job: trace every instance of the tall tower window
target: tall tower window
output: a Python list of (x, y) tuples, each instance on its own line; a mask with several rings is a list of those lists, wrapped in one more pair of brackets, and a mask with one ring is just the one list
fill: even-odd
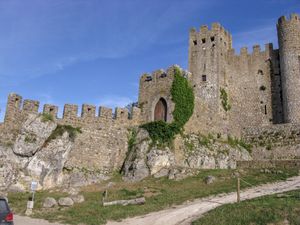
[(197, 44), (197, 40), (194, 40), (193, 43), (195, 47)]
[(215, 41), (215, 37), (214, 36), (210, 38), (212, 43), (213, 42)]
[(206, 39), (204, 37), (202, 40), (203, 45), (204, 44), (206, 43)]
[(203, 82), (207, 81), (207, 76), (206, 75), (202, 75), (202, 81), (205, 81)]

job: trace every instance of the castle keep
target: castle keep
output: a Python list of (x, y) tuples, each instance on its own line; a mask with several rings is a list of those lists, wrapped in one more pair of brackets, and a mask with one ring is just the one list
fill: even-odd
[[(232, 46), (233, 39), (230, 33), (218, 23), (213, 23), (211, 27), (201, 26), (200, 30), (191, 29), (189, 35), (188, 64), (188, 72), (183, 70), (182, 75), (189, 80), (194, 90), (195, 100), (195, 106), (193, 115), (185, 126), (185, 132), (206, 134), (211, 133), (241, 137), (251, 140), (251, 136), (259, 136), (261, 130), (284, 129), (288, 126), (300, 124), (300, 16), (293, 13), (290, 18), (282, 17), (278, 20), (277, 27), (279, 49), (274, 49), (272, 44), (266, 44), (264, 50), (256, 44), (251, 52), (246, 48), (241, 48), (240, 53), (236, 53)], [(85, 166), (92, 169), (107, 170), (112, 170), (121, 166), (128, 147), (127, 132), (129, 128), (157, 120), (172, 122), (173, 118), (172, 112), (175, 106), (170, 92), (174, 76), (174, 67), (170, 67), (167, 71), (159, 70), (152, 73), (142, 75), (140, 81), (138, 107), (132, 107), (130, 114), (126, 108), (117, 108), (115, 112), (105, 107), (100, 107), (97, 111), (96, 106), (84, 104), (81, 111), (81, 116), (78, 116), (78, 105), (65, 104), (62, 118), (57, 117), (58, 107), (46, 104), (43, 108), (43, 112), (52, 115), (58, 124), (69, 125), (83, 128), (83, 133), (76, 139), (74, 148), (67, 166)], [(39, 114), (39, 102), (30, 100), (22, 101), (22, 97), (16, 94), (9, 94), (4, 123), (0, 124), (0, 142), (13, 142), (29, 114)]]

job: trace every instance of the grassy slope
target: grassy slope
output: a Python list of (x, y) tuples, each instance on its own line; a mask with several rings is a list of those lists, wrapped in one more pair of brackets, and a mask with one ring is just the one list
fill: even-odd
[[(121, 181), (120, 177), (114, 179), (115, 185), (109, 189), (109, 200), (128, 199), (141, 196), (146, 196), (146, 204), (141, 206), (116, 206), (102, 207), (102, 193), (105, 189), (107, 182), (102, 184), (92, 186), (85, 188), (82, 192), (86, 199), (85, 203), (77, 204), (70, 208), (41, 209), (42, 201), (47, 197), (55, 197), (56, 199), (60, 196), (66, 196), (66, 194), (43, 192), (36, 193), (36, 202), (34, 212), (34, 217), (43, 218), (52, 221), (60, 221), (65, 223), (74, 224), (84, 223), (85, 224), (104, 224), (108, 220), (119, 220), (128, 217), (145, 214), (153, 211), (157, 211), (171, 206), (176, 204), (180, 204), (186, 201), (211, 195), (221, 193), (234, 191), (236, 187), (236, 178), (232, 177), (233, 170), (203, 170), (196, 176), (190, 177), (180, 181), (174, 181), (164, 178), (158, 179), (150, 178), (138, 183), (126, 183)], [(284, 171), (284, 174), (267, 174), (261, 173), (257, 170), (244, 171), (243, 178), (253, 185), (285, 179), (288, 177), (297, 175), (297, 171)], [(24, 213), (27, 199), (29, 194), (10, 194), (9, 199), (14, 211), (20, 214)], [(203, 180), (208, 174), (217, 177), (217, 181), (210, 185), (206, 185)]]
[(207, 213), (200, 219), (194, 222), (193, 225), (237, 225), (251, 225), (280, 224), (287, 219), (291, 225), (300, 225), (300, 190), (297, 191), (288, 192), (286, 196), (279, 198), (279, 195), (275, 195), (258, 198), (256, 199), (234, 204), (228, 204), (220, 207)]

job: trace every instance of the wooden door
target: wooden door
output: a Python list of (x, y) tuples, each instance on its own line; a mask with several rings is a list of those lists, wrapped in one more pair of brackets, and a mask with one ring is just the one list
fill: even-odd
[(154, 116), (154, 121), (159, 121), (161, 120), (166, 122), (167, 120), (167, 104), (166, 102), (162, 97), (157, 103), (155, 107)]

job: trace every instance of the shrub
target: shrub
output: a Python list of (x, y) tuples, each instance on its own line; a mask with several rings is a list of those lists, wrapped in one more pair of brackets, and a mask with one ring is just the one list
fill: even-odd
[(42, 116), (42, 120), (41, 118), (42, 122), (54, 121), (54, 119), (52, 115), (47, 113), (44, 113), (40, 116)]
[(73, 141), (75, 140), (76, 136), (78, 133), (82, 133), (81, 128), (77, 127), (75, 128), (70, 125), (57, 125), (56, 129), (55, 129), (49, 137), (46, 142), (48, 143), (49, 142), (52, 140), (56, 139), (56, 138), (61, 136), (66, 132), (68, 132), (70, 140)]

